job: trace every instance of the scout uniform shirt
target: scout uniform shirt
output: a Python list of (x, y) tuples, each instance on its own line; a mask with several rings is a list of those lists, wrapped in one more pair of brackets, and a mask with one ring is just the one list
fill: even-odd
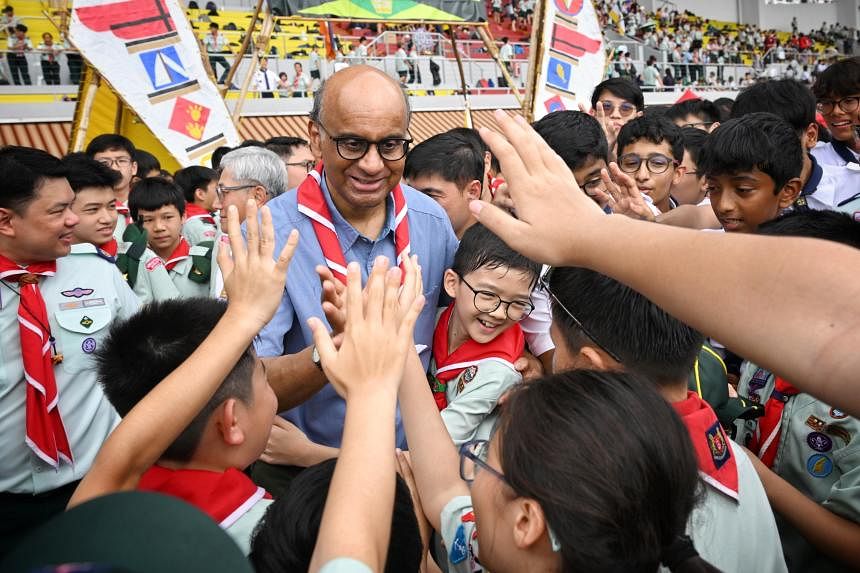
[(251, 543), (255, 529), (273, 500), (263, 488), (258, 486), (242, 472), (234, 468), (221, 472), (192, 469), (172, 470), (156, 464), (149, 469), (142, 475), (138, 485), (138, 490), (158, 492), (180, 498), (204, 511), (229, 534), (246, 555), (250, 554)]
[[(860, 524), (860, 421), (779, 380), (770, 372), (746, 361), (742, 368), (738, 389), (739, 394), (764, 405), (766, 418), (768, 408), (773, 406), (773, 400), (781, 400), (784, 405), (779, 421), (778, 434), (771, 439), (761, 431), (764, 418), (754, 421), (738, 421), (738, 442), (750, 445), (754, 453), (771, 462), (774, 471), (805, 495), (831, 511), (850, 521)], [(821, 571), (836, 572), (853, 570), (821, 554), (798, 533), (787, 521), (777, 518), (790, 571)]]
[(99, 449), (119, 421), (119, 417), (104, 395), (96, 379), (95, 365), (91, 356), (108, 332), (110, 324), (118, 318), (128, 318), (137, 311), (140, 304), (114, 265), (95, 253), (91, 245), (76, 245), (69, 256), (57, 260), (56, 274), (41, 279), (39, 286), (47, 310), (51, 335), (55, 338), (56, 351), (63, 356), (62, 362), (54, 366), (58, 395), (58, 407), (69, 440), (74, 464), (62, 463), (55, 469), (35, 455), (25, 442), (26, 392), (18, 321), (19, 283), (0, 280), (0, 461), (0, 492), (38, 494), (50, 491), (82, 478), (90, 468)]
[(205, 258), (210, 261), (212, 246), (190, 246), (185, 239), (181, 237), (179, 245), (164, 263), (169, 275), (181, 298), (200, 297), (209, 298), (210, 288), (210, 273), (202, 271), (195, 262), (195, 257)]
[(210, 212), (203, 208), (193, 203), (186, 203), (186, 220), (182, 228), (182, 235), (192, 247), (204, 241), (211, 241), (215, 239), (218, 231), (216, 220)]
[(703, 558), (721, 571), (768, 573), (786, 571), (776, 523), (765, 492), (754, 466), (742, 449), (729, 440), (712, 408), (694, 392), (687, 391), (687, 399), (672, 404), (688, 431), (698, 463), (700, 476), (704, 485), (702, 498), (691, 513), (687, 531), (697, 551)]
[(489, 439), (498, 417), (497, 406), (500, 397), (523, 378), (512, 363), (524, 352), (524, 335), (519, 325), (515, 323), (485, 345), (469, 339), (448, 355), (448, 325), (455, 303), (451, 303), (440, 315), (434, 332), (432, 357), (428, 377), (443, 420), (453, 442), (458, 446), (475, 439)]

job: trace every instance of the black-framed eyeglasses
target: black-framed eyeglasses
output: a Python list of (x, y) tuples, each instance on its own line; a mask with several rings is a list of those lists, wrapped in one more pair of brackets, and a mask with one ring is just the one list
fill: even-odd
[(680, 126), (683, 128), (703, 128), (707, 131), (715, 122), (697, 122), (695, 123), (687, 123)]
[(857, 110), (860, 105), (860, 96), (850, 96), (836, 100), (819, 100), (817, 103), (817, 108), (822, 114), (827, 115), (831, 114), (837, 105), (843, 112), (851, 113)]
[(115, 166), (121, 168), (129, 166), (133, 162), (132, 158), (128, 157), (119, 157), (117, 158), (101, 158), (96, 161), (105, 166), (111, 168)]
[(377, 151), (382, 159), (389, 161), (397, 161), (405, 157), (413, 138), (387, 138), (377, 141), (370, 141), (365, 139), (353, 137), (335, 137), (327, 130), (321, 122), (315, 122), (335, 143), (338, 154), (345, 160), (355, 161), (364, 157), (372, 144), (376, 146)]
[(216, 194), (219, 200), (223, 200), (226, 194), (230, 192), (251, 188), (258, 186), (262, 186), (260, 183), (254, 182), (253, 183), (231, 186), (224, 186), (220, 184), (216, 184)]
[(297, 162), (288, 162), (284, 164), (287, 166), (294, 166), (306, 168), (305, 169), (308, 174), (315, 167), (315, 163), (312, 159), (307, 161)]
[(622, 102), (616, 106), (613, 102), (608, 101), (600, 102), (600, 104), (603, 108), (604, 113), (607, 115), (611, 115), (617, 108), (620, 116), (625, 117), (629, 116), (637, 110), (636, 106), (627, 102)]
[(553, 269), (549, 269), (539, 280), (540, 287), (547, 292), (554, 302), (556, 306), (562, 310), (574, 324), (584, 335), (593, 341), (595, 345), (605, 352), (614, 360), (620, 364), (624, 364), (619, 356), (599, 341), (583, 324), (560, 300), (551, 290), (549, 284), (550, 277)]
[(583, 191), (592, 198), (598, 191), (605, 191), (605, 185), (601, 177), (597, 176), (590, 179), (584, 182), (582, 186)]
[(488, 440), (479, 439), (464, 443), (460, 448), (460, 476), (470, 487), (474, 481), (479, 468), (488, 472), (506, 484), (510, 485), (506, 477), (499, 471), (489, 465), (486, 461), (489, 454), (490, 444)]
[(502, 299), (497, 294), (490, 291), (478, 290), (473, 287), (466, 281), (464, 277), (460, 276), (460, 280), (472, 291), (474, 296), (473, 301), (476, 310), (486, 313), (492, 313), (504, 303), (506, 306), (506, 316), (509, 320), (516, 321), (522, 320), (526, 317), (534, 310), (534, 306), (531, 302), (517, 301), (506, 301)]
[(677, 161), (662, 154), (651, 154), (644, 158), (634, 153), (621, 155), (618, 159), (618, 164), (621, 171), (629, 174), (636, 173), (644, 161), (648, 170), (652, 174), (661, 174), (667, 171), (671, 167), (677, 165)]

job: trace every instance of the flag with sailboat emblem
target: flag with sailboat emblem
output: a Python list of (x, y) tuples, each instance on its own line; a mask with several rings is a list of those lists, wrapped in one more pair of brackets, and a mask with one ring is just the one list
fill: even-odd
[(543, 4), (543, 32), (537, 40), (538, 48), (533, 51), (533, 63), (536, 67), (532, 112), (535, 120), (553, 111), (578, 109), (577, 102), (588, 103), (593, 89), (602, 79), (606, 62), (604, 40), (592, 2), (588, 0), (542, 0)]
[(73, 0), (70, 40), (88, 62), (111, 87), (116, 94), (143, 122), (181, 165), (208, 164), (212, 151), (222, 145), (234, 146), (239, 144), (240, 138), (225, 104), (216, 87), (205, 70), (195, 35), (178, 0)]

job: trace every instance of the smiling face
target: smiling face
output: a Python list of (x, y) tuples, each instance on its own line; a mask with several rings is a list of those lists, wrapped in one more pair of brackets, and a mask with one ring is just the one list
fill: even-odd
[(730, 175), (709, 176), (705, 180), (705, 186), (710, 197), (712, 209), (726, 232), (754, 233), (759, 225), (777, 217), (782, 210), (789, 207), (800, 192), (800, 182), (798, 178), (793, 179), (778, 193), (774, 193), (774, 182), (771, 177), (755, 168), (751, 170)]
[(9, 243), (9, 247), (4, 249), (4, 254), (19, 264), (44, 261), (51, 261), (69, 254), (73, 240), (73, 230), (78, 221), (78, 216), (72, 211), (71, 206), (75, 198), (73, 191), (65, 178), (51, 178), (43, 180), (36, 192), (34, 199), (21, 209), (19, 213), (11, 209), (0, 209), (0, 230)]
[(109, 187), (87, 187), (80, 190), (76, 194), (72, 207), (73, 212), (78, 216), (79, 221), (74, 230), (74, 239), (76, 243), (91, 243), (100, 246), (112, 240), (118, 216), (116, 208), (116, 200), (113, 190)]
[(368, 213), (384, 208), (385, 199), (393, 188), (400, 182), (405, 164), (405, 157), (395, 161), (384, 160), (379, 154), (376, 145), (370, 145), (365, 156), (355, 160), (344, 159), (338, 152), (335, 138), (352, 138), (375, 142), (388, 138), (408, 138), (406, 105), (400, 88), (380, 72), (366, 66), (356, 66), (337, 73), (329, 79), (323, 99), (321, 119), (324, 129), (314, 122), (309, 124), (309, 136), (314, 154), (324, 161), (326, 181), (333, 201), (340, 212), (346, 219), (366, 217)]
[[(860, 106), (849, 112), (844, 111), (839, 105), (832, 105), (833, 110), (826, 114), (822, 114), (834, 139), (844, 142), (852, 142), (857, 138), (855, 129), (860, 111)], [(824, 101), (835, 102), (843, 98), (835, 96), (831, 98), (823, 98)], [(851, 110), (852, 106), (852, 101), (842, 103)], [(851, 97), (860, 98), (860, 94), (852, 94)]]
[(180, 214), (176, 206), (171, 204), (160, 207), (155, 211), (139, 210), (139, 216), (143, 222), (143, 228), (147, 231), (149, 247), (161, 258), (167, 260), (179, 244), (181, 237), (181, 229), (186, 217)]
[(471, 289), (493, 293), (504, 301), (519, 302), (530, 304), (533, 276), (526, 272), (505, 267), (492, 268), (485, 266), (466, 274), (463, 281), (453, 270), (446, 270), (443, 280), (446, 292), (454, 301), (454, 310), (450, 319), (448, 336), (449, 352), (454, 350), (469, 339), (484, 344), (490, 342), (516, 322), (507, 317), (507, 306), (504, 302), (491, 312), (481, 312), (476, 306), (476, 293)]
[(604, 105), (604, 111), (612, 124), (618, 131), (624, 125), (633, 119), (642, 116), (643, 112), (636, 110), (635, 104), (613, 94), (609, 90), (604, 90), (599, 96), (598, 100)]

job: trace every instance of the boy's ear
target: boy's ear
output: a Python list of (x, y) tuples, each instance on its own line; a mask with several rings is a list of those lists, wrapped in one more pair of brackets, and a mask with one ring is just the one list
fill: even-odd
[(686, 166), (682, 165), (675, 166), (675, 169), (671, 184), (671, 186), (675, 186), (679, 184), (682, 178), (686, 172)]
[(443, 285), (446, 293), (452, 298), (456, 298), (456, 290), (460, 280), (458, 275), (452, 269), (447, 269), (443, 276)]
[(592, 346), (584, 345), (579, 350), (576, 359), (578, 369), (589, 369), (599, 371), (608, 371), (617, 369), (615, 362), (602, 351), (597, 348)]
[(201, 203), (205, 202), (206, 198), (207, 191), (206, 189), (196, 188), (194, 192), (194, 197), (195, 203)]
[(800, 178), (793, 178), (785, 184), (778, 194), (778, 204), (781, 209), (786, 209), (792, 205), (802, 191), (802, 183)]
[(476, 180), (472, 180), (466, 188), (466, 195), (468, 200), (478, 200), (482, 198), (483, 186), (483, 182)]
[(533, 546), (541, 540), (544, 536), (549, 537), (547, 525), (544, 513), (540, 506), (535, 500), (528, 498), (520, 498), (515, 501), (517, 503), (513, 535), (515, 545), (519, 549), (527, 549)]
[(804, 151), (814, 148), (818, 141), (819, 127), (816, 122), (811, 122), (804, 131), (802, 137), (802, 143)]
[(720, 126), (720, 122), (719, 121), (715, 121), (717, 122), (712, 123), (710, 127), (707, 131), (708, 133), (712, 133), (715, 130)]
[(12, 224), (12, 220), (16, 214), (11, 209), (5, 208), (0, 208), (0, 236), (14, 238), (15, 234), (14, 226)]
[(239, 423), (237, 415), (237, 410), (238, 402), (236, 398), (227, 398), (218, 408), (212, 416), (216, 416), (216, 426), (224, 443), (231, 446), (237, 446), (243, 444), (245, 439), (244, 432)]

